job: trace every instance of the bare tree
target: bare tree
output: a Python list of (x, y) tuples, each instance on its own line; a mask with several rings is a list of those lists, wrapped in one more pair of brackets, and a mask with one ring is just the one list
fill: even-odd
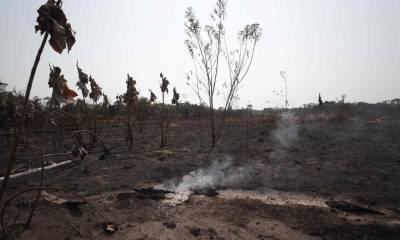
[(167, 79), (163, 74), (164, 73), (160, 73), (161, 83), (160, 82), (160, 87), (162, 94), (162, 105), (160, 111), (160, 123), (161, 137), (160, 148), (164, 148), (166, 146), (168, 133), (169, 131), (169, 123), (170, 125), (169, 118), (169, 114), (168, 107), (165, 103), (165, 94), (168, 94), (168, 86), (170, 83)]
[(85, 107), (86, 107), (86, 103), (85, 99), (88, 95), (89, 94), (89, 90), (86, 85), (89, 83), (89, 78), (88, 74), (86, 74), (79, 66), (77, 61), (76, 65), (78, 73), (78, 77), (79, 79), (76, 85), (81, 92), (83, 97), (83, 102), (85, 103)]
[[(78, 80), (76, 84), (76, 85), (81, 92), (82, 93), (84, 109), (85, 111), (85, 118), (87, 125), (89, 131), (91, 131), (91, 121), (90, 117), (88, 113), (89, 112), (88, 107), (86, 101), (86, 99), (89, 95), (89, 88), (88, 90), (87, 85), (89, 82), (89, 75), (82, 70), (79, 66), (77, 61), (76, 65), (78, 73)], [(90, 135), (89, 145), (92, 143), (92, 135)]]
[(179, 102), (180, 94), (177, 92), (175, 86), (173, 89), (173, 97), (171, 101), (171, 104), (177, 107), (179, 106)]
[(289, 105), (288, 96), (287, 80), (287, 75), (285, 71), (280, 71), (280, 74), (284, 82), (285, 90), (284, 96), (285, 102), (285, 106), (287, 109)]
[(126, 103), (127, 117), (128, 122), (127, 123), (127, 130), (126, 141), (127, 145), (129, 141), (129, 149), (132, 149), (133, 143), (133, 128), (136, 122), (136, 119), (138, 111), (138, 94), (139, 94), (136, 88), (136, 80), (134, 80), (128, 73), (127, 76), (127, 88), (126, 92), (123, 97), (124, 102)]
[[(50, 74), (48, 84), (51, 89), (52, 87), (52, 95), (50, 101), (50, 110), (54, 107), (60, 109), (61, 104), (68, 102), (78, 95), (76, 92), (70, 89), (67, 84), (67, 80), (65, 79), (63, 74), (61, 74), (61, 68), (56, 66), (50, 66)], [(63, 140), (64, 130), (63, 123), (61, 122), (55, 126), (55, 131), (53, 141), (54, 146), (55, 150), (62, 150), (64, 147)]]
[[(98, 107), (97, 103), (100, 98), (103, 94), (102, 90), (97, 83), (92, 77), (93, 76), (89, 75), (89, 79), (91, 91), (89, 94), (89, 98), (91, 98), (93, 102), (93, 109), (89, 125), (90, 130), (95, 134), (90, 136), (89, 150), (93, 148), (94, 144), (98, 140), (93, 136), (97, 134), (97, 107)], [(93, 121), (93, 128), (91, 128), (92, 124), (92, 119)]]
[(286, 72), (284, 71), (280, 71), (280, 76), (282, 77), (284, 85), (284, 88), (278, 91), (274, 90), (273, 91), (274, 94), (281, 99), (284, 103), (285, 108), (287, 109), (289, 107), (288, 92), (287, 82), (288, 76)]
[[(193, 62), (194, 71), (187, 75), (189, 82), (189, 86), (196, 92), (201, 104), (204, 98), (209, 106), (211, 138), (212, 147), (214, 148), (220, 136), (225, 123), (226, 115), (227, 110), (231, 109), (234, 101), (237, 96), (238, 88), (247, 74), (249, 70), (253, 60), (256, 45), (262, 34), (262, 30), (258, 24), (247, 25), (238, 33), (239, 47), (231, 52), (228, 46), (225, 35), (224, 21), (226, 16), (226, 0), (217, 0), (216, 5), (211, 15), (213, 25), (206, 25), (203, 30), (199, 21), (196, 17), (192, 8), (188, 8), (185, 16), (187, 20), (185, 24), (188, 38), (185, 42)], [(222, 109), (222, 115), (218, 120), (215, 115), (215, 97), (221, 61), (221, 53), (227, 64), (229, 79), (222, 84), (226, 91), (225, 100)]]

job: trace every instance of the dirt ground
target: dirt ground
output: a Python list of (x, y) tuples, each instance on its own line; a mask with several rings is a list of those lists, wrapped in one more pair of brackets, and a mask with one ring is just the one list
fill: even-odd
[[(248, 135), (246, 129), (246, 119), (229, 119), (216, 150), (209, 152), (209, 137), (205, 123), (200, 121), (182, 120), (172, 121), (168, 145), (165, 149), (159, 150), (159, 131), (157, 122), (148, 122), (136, 133), (134, 150), (128, 151), (125, 147), (124, 126), (114, 123), (102, 124), (100, 134), (111, 150), (111, 154), (103, 160), (98, 160), (99, 154), (91, 153), (83, 162), (77, 159), (72, 163), (45, 172), (45, 186), (63, 187), (74, 191), (85, 197), (91, 204), (62, 204), (45, 197), (41, 198), (30, 228), (19, 235), (19, 239), (336, 239), (400, 239), (400, 119), (379, 117), (355, 117), (343, 122), (321, 121), (297, 121), (296, 137), (288, 144), (280, 145), (273, 135), (278, 124), (266, 117), (254, 117), (249, 120)], [(180, 197), (178, 193), (163, 191), (153, 187), (182, 183), (185, 175), (207, 172), (209, 167), (228, 159), (229, 163), (218, 180), (202, 189), (184, 194), (183, 201), (170, 203)], [(4, 222), (11, 235), (18, 232), (18, 224), (25, 220), (30, 205), (36, 193), (29, 192), (10, 205), (4, 216)], [(39, 173), (10, 180), (9, 196), (21, 190), (38, 185)], [(71, 200), (77, 200), (76, 196), (59, 191), (46, 190), (45, 195)], [(117, 231), (109, 234), (104, 228), (107, 221), (116, 225), (109, 225)], [(62, 159), (48, 158), (56, 162)], [(20, 215), (15, 223), (15, 215)]]

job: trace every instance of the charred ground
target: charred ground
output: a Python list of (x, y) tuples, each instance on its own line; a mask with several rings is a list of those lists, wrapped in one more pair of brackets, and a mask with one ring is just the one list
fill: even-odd
[[(172, 120), (168, 146), (160, 151), (158, 121), (145, 121), (136, 129), (134, 148), (127, 152), (124, 142), (124, 123), (115, 121), (103, 121), (98, 130), (112, 153), (103, 160), (98, 160), (99, 153), (89, 153), (89, 157), (82, 161), (75, 159), (73, 163), (45, 172), (45, 186), (63, 187), (74, 191), (85, 197), (91, 203), (71, 206), (56, 203), (44, 198), (40, 201), (31, 228), (20, 235), (20, 239), (105, 239), (109, 238), (120, 239), (345, 239), (397, 239), (400, 233), (400, 194), (398, 185), (400, 181), (400, 108), (371, 105), (360, 111), (354, 108), (350, 117), (340, 121), (303, 109), (294, 110), (297, 135), (286, 145), (279, 144), (274, 135), (279, 127), (280, 113), (264, 113), (250, 117), (234, 116), (228, 119), (226, 128), (216, 149), (210, 152), (206, 122), (200, 119), (187, 119), (180, 117)], [(152, 192), (153, 187), (162, 184), (179, 184), (184, 176), (201, 169), (205, 170), (217, 162), (222, 162), (229, 158), (229, 166), (223, 169), (224, 177), (231, 177), (225, 173), (243, 174), (236, 179), (223, 183), (219, 177), (217, 182), (205, 186), (218, 194), (211, 192), (192, 194), (188, 200), (174, 206), (162, 202), (166, 193)], [(10, 232), (15, 231), (15, 215), (22, 222), (35, 195), (33, 191), (23, 195), (5, 211), (4, 220)], [(24, 189), (38, 185), (39, 173), (11, 179), (8, 196)], [(20, 166), (38, 153), (34, 143), (34, 133), (27, 134), (28, 147), (20, 150), (19, 160)], [(118, 224), (118, 232), (105, 234), (103, 224), (107, 221)], [(377, 214), (366, 211), (353, 211), (351, 205), (341, 206), (339, 201), (375, 210)], [(72, 200), (77, 197), (58, 191), (46, 191), (51, 195)], [(53, 162), (61, 162), (69, 157), (48, 157)], [(7, 148), (6, 140), (2, 139), (3, 159)], [(336, 205), (321, 207), (326, 201), (335, 201)], [(67, 139), (64, 145), (66, 151), (71, 147)], [(245, 169), (245, 172), (236, 172), (231, 169)], [(49, 133), (49, 147), (51, 140), (51, 133)], [(92, 209), (92, 204), (100, 214)]]

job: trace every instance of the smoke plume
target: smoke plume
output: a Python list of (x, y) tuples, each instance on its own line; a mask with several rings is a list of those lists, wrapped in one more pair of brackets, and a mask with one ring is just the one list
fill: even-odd
[(280, 119), (279, 119), (277, 128), (272, 132), (273, 137), (277, 142), (280, 146), (287, 147), (293, 143), (298, 137), (298, 132), (299, 126), (296, 120), (296, 115), (292, 112), (288, 111), (281, 114)]
[(201, 168), (195, 171), (193, 171), (183, 177), (181, 181), (177, 183), (161, 184), (154, 187), (157, 189), (166, 190), (176, 192), (184, 192), (203, 189), (212, 189), (229, 186), (239, 183), (246, 180), (247, 178), (251, 176), (251, 171), (252, 171), (250, 167), (244, 167), (232, 166), (232, 157), (228, 157), (223, 161), (214, 161), (209, 167), (205, 168)]

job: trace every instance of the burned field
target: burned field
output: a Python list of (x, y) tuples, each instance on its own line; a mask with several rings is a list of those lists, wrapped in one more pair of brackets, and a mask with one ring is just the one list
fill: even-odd
[[(103, 149), (97, 146), (84, 160), (67, 153), (71, 146), (66, 137), (64, 144), (65, 155), (49, 156), (46, 160), (48, 165), (72, 160), (66, 164), (44, 171), (44, 186), (58, 187), (43, 190), (29, 229), (18, 235), (20, 239), (256, 239), (398, 239), (400, 232), (400, 194), (398, 185), (400, 181), (400, 122), (397, 114), (380, 112), (375, 115), (359, 115), (342, 122), (307, 118), (298, 110), (289, 122), (277, 113), (270, 113), (248, 119), (248, 125), (241, 116), (227, 119), (225, 133), (214, 150), (210, 150), (205, 122), (198, 119), (177, 118), (172, 121), (168, 145), (160, 150), (158, 145), (159, 135), (158, 122), (148, 121), (135, 130), (133, 148), (128, 151), (123, 143), (124, 125), (106, 121), (100, 122), (98, 131), (111, 153), (100, 160)], [(18, 230), (25, 221), (37, 191), (27, 191), (15, 198), (2, 213), (2, 223), (9, 234), (18, 234)], [(40, 171), (12, 178), (7, 193), (8, 198), (19, 192), (39, 185)], [(19, 149), (18, 166), (24, 166), (30, 156), (35, 156), (38, 150), (28, 133), (25, 141), (32, 142), (24, 149)], [(2, 137), (1, 144), (7, 149), (6, 137)], [(51, 132), (47, 137), (51, 146)]]
[[(97, 1), (88, 4), (48, 0), (36, 8), (34, 18), (29, 18), (25, 8), (30, 4), (7, 3), (15, 8), (3, 7), (9, 12), (16, 12), (27, 16), (0, 14), (13, 22), (37, 19), (33, 29), (42, 37), (23, 94), (13, 87), (26, 64), (9, 44), (0, 44), (11, 51), (10, 61), (4, 61), (10, 81), (0, 83), (0, 239), (220, 239), (400, 239), (400, 98), (375, 103), (349, 102), (344, 93), (334, 101), (322, 101), (323, 97), (339, 92), (328, 87), (342, 85), (335, 81), (339, 72), (346, 85), (339, 91), (350, 91), (361, 97), (360, 86), (373, 87), (365, 81), (379, 79), (379, 88), (365, 93), (366, 101), (396, 95), (381, 89), (396, 87), (394, 83), (384, 85), (382, 80), (397, 79), (396, 75), (377, 75), (380, 71), (388, 74), (393, 60), (389, 64), (376, 56), (349, 56), (363, 51), (347, 51), (339, 37), (339, 47), (329, 54), (316, 48), (318, 42), (328, 42), (325, 35), (320, 39), (300, 37), (299, 33), (320, 32), (332, 34), (343, 27), (336, 26), (319, 31), (314, 26), (308, 32), (300, 19), (290, 19), (290, 24), (280, 24), (291, 17), (288, 11), (294, 4), (283, 7), (285, 11), (267, 21), (268, 41), (263, 41), (263, 27), (259, 22), (247, 23), (232, 33), (227, 17), (227, 0), (216, 0), (207, 22), (201, 21), (193, 7), (182, 8), (185, 38), (167, 29), (176, 13), (159, 2), (146, 11), (146, 2), (103, 3), (108, 14), (101, 14)], [(288, 90), (290, 79), (285, 70), (279, 69), (282, 84), (281, 89), (264, 85), (265, 79), (272, 80), (270, 70), (278, 72), (276, 66), (285, 66), (297, 78), (293, 90), (304, 99), (292, 103)], [(252, 82), (260, 94), (248, 94), (246, 108), (239, 91), (248, 77), (259, 82)], [(280, 53), (269, 59), (264, 58), (256, 75), (247, 76), (252, 70), (259, 49), (269, 58), (271, 53)], [(281, 31), (285, 25), (291, 26), (290, 34), (313, 44), (312, 51), (300, 49), (302, 43)], [(42, 68), (35, 79), (41, 57), (49, 61), (48, 81), (45, 85)], [(184, 43), (189, 59), (180, 61), (180, 49), (175, 46), (175, 40)], [(33, 41), (20, 33), (13, 37), (9, 31), (8, 39), (24, 37), (24, 43), (11, 42), (21, 48)], [(365, 50), (381, 57), (395, 51), (379, 48), (374, 52), (370, 45)], [(294, 108), (319, 91), (317, 103), (310, 103)], [(61, 53), (77, 51), (65, 61), (50, 52)], [(357, 59), (377, 60), (384, 62), (382, 69), (374, 63), (369, 65)], [(268, 99), (271, 90), (280, 103), (273, 108)], [(328, 76), (316, 82), (300, 80), (305, 77)], [(271, 34), (271, 24), (278, 24), (279, 34)], [(40, 97), (30, 93), (34, 84), (40, 91)], [(375, 32), (368, 39), (385, 38)], [(44, 96), (43, 86), (49, 87), (51, 94)], [(329, 58), (330, 54), (342, 64), (342, 68)], [(310, 18), (312, 27), (328, 16), (322, 20)], [(82, 27), (89, 21), (94, 20), (88, 29)], [(254, 109), (248, 97), (252, 98), (258, 109)], [(362, 74), (351, 67), (350, 59)], [(346, 30), (350, 23), (343, 18)], [(345, 11), (359, 8), (346, 6)], [(373, 25), (362, 22), (362, 28)], [(151, 48), (159, 52), (151, 56)], [(239, 12), (231, 11), (236, 19)], [(75, 25), (79, 33), (75, 39)], [(291, 24), (302, 23), (300, 28)], [(294, 7), (297, 16), (300, 8)], [(307, 75), (302, 68), (310, 69)], [(373, 72), (366, 71), (373, 65)]]

